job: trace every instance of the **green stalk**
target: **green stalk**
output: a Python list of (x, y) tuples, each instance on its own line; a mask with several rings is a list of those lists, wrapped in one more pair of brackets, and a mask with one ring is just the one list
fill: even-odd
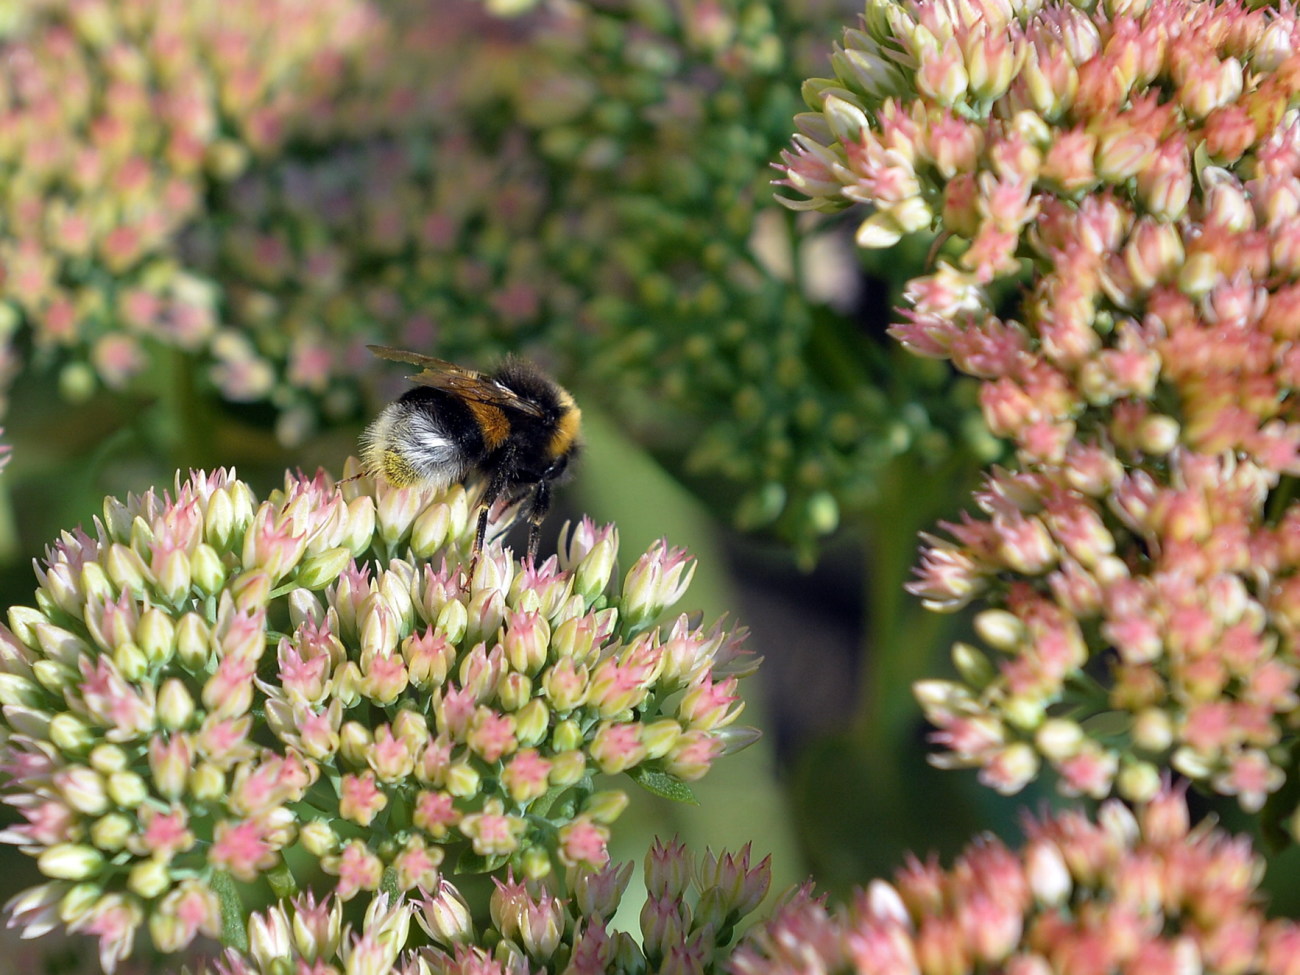
[(967, 454), (958, 453), (938, 470), (929, 470), (908, 454), (898, 458), (881, 481), (882, 491), (872, 523), (865, 604), (867, 615), (862, 677), (852, 736), (858, 751), (874, 773), (876, 788), (890, 789), (897, 784), (897, 759), (916, 721), (917, 707), (910, 690), (915, 681), (934, 674), (949, 644), (956, 617), (924, 610), (903, 588), (916, 562), (919, 544), (918, 533), (932, 528), (941, 516), (954, 514), (950, 506), (961, 496), (956, 487), (970, 480), (975, 467)]

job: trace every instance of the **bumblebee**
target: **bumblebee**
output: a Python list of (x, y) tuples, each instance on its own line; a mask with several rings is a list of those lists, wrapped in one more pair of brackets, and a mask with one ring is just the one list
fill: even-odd
[(376, 356), (421, 367), (411, 378), (416, 385), (384, 409), (361, 436), (362, 459), (367, 475), (380, 476), (397, 487), (421, 484), (447, 485), (477, 474), (485, 480), (474, 546), (475, 556), (483, 546), (491, 507), (501, 500), (530, 522), (528, 556), (535, 559), (542, 523), (550, 505), (552, 486), (566, 471), (579, 450), (581, 413), (569, 393), (529, 362), (511, 357), (491, 375), (467, 369), (439, 359), (384, 346), (368, 346)]

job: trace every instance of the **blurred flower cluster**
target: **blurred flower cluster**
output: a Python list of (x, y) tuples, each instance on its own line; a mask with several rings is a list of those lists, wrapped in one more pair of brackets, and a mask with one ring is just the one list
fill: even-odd
[[(366, 363), (360, 342), (378, 329), (393, 343), (459, 359), (539, 345), (586, 401), (613, 407), (631, 430), (680, 463), (687, 476), (724, 475), (728, 488), (702, 486), (746, 528), (772, 527), (805, 544), (836, 527), (842, 508), (866, 505), (881, 467), (932, 427), (928, 417), (886, 418), (887, 401), (869, 380), (870, 358), (846, 352), (831, 365), (813, 347), (831, 340), (837, 312), (809, 309), (786, 257), (765, 260), (760, 253), (791, 247), (788, 230), (761, 183), (762, 168), (784, 137), (793, 81), (813, 63), (798, 45), (830, 3), (769, 6), (736, 2), (678, 6), (656, 3), (543, 5), (486, 44), (474, 37), (490, 22), (440, 8), (432, 19), (454, 32), (462, 66), (445, 80), (422, 121), (412, 114), (377, 138), (336, 142), (307, 157), (279, 159), (220, 189), (212, 220), (198, 222), (187, 240), (194, 264), (222, 284), (243, 341), (230, 343), (223, 374), (230, 397), (270, 397), (281, 407), (280, 436), (291, 443), (312, 429), (320, 409), (347, 411)], [(408, 58), (433, 63), (417, 42)]]
[[(279, 442), (296, 446), (326, 423), (351, 420), (373, 403), (375, 368), (363, 346), (377, 340), (487, 367), (505, 351), (540, 352), (584, 401), (605, 406), (743, 528), (775, 531), (810, 552), (814, 541), (875, 500), (879, 471), (900, 454), (922, 447), (930, 459), (953, 452), (958, 414), (942, 394), (920, 395), (916, 366), (866, 347), (842, 299), (858, 275), (849, 258), (806, 260), (763, 184), (763, 168), (785, 138), (797, 82), (815, 68), (817, 29), (845, 13), (846, 0), (771, 5), (738, 0), (588, 4), (336, 0), (171, 4), (156, 0), (48, 0), (23, 8), (0, 36), (9, 136), (0, 205), (10, 217), (0, 235), (0, 393), (8, 386), (30, 341), (33, 365), (58, 370), (64, 394), (82, 398), (97, 389), (157, 393), (179, 360), (203, 375), (192, 394), (228, 403), (271, 404)], [(914, 403), (908, 412), (891, 411), (890, 397)]]
[(1291, 480), (1300, 471), (1294, 310), (1300, 294), (1300, 118), (1292, 107), (1300, 90), (1300, 29), (1294, 9), (1192, 0), (1027, 4), (979, 0), (874, 2), (834, 55), (835, 78), (810, 80), (804, 92), (812, 108), (784, 159), (784, 183), (805, 196), (791, 205), (823, 209), (870, 203), (856, 239), (863, 248), (886, 247), (912, 232), (941, 230), (934, 269), (908, 282), (899, 339), (915, 353), (944, 358), (981, 382), (980, 403), (990, 430), (1015, 444), (1017, 468), (994, 471), (975, 499), (983, 515), (945, 526), (950, 539), (929, 538), (913, 589), (935, 610), (986, 602), (976, 628), (997, 661), (966, 645), (955, 648), (961, 681), (926, 681), (917, 688), (949, 766), (978, 766), (987, 785), (1014, 793), (1050, 762), (1067, 794), (1153, 796), (1166, 765), (1256, 810), (1296, 771), (1289, 753), (1300, 706), (1296, 644), (1299, 509), (1288, 504)]
[[(557, 878), (527, 883), (510, 877), (494, 880), (485, 931), (476, 928), (467, 899), (445, 878), (415, 901), (390, 903), (384, 894), (372, 900), (362, 924), (355, 932), (343, 927), (341, 905), (335, 897), (321, 903), (307, 896), (250, 918), (247, 952), (229, 951), (215, 966), (215, 975), (276, 975), (280, 972), (312, 971), (313, 975), (388, 975), (526, 975), (535, 972), (593, 975), (653, 971), (716, 972), (735, 933), (737, 923), (753, 912), (767, 891), (771, 876), (767, 859), (751, 868), (748, 846), (738, 854), (691, 856), (680, 843), (655, 843), (645, 858), (645, 878), (648, 895), (640, 915), (640, 938), (610, 925), (632, 874), (632, 863), (610, 864), (600, 870), (571, 867), (565, 877), (563, 896), (555, 892)], [(412, 918), (431, 944), (406, 950)]]
[(1203, 972), (1209, 975), (1292, 975), (1300, 962), (1300, 927), (1290, 920), (1267, 921), (1258, 905), (1256, 887), (1264, 866), (1247, 843), (1214, 828), (1190, 827), (1183, 795), (1166, 790), (1135, 814), (1115, 799), (1103, 804), (1095, 822), (1076, 810), (1027, 823), (1027, 843), (1016, 853), (994, 838), (972, 843), (947, 872), (932, 860), (911, 860), (890, 883), (875, 880), (844, 909), (832, 912), (804, 891), (789, 899), (772, 920), (754, 928), (732, 957), (731, 970), (739, 975), (784, 975), (812, 971), (889, 975), (901, 972), (952, 975), (977, 972), (1004, 972), (1010, 975), (1087, 975), (1099, 972)]
[(14, 897), (7, 909), (29, 937), (59, 927), (98, 936), (104, 969), (130, 954), (137, 931), (146, 927), (156, 949), (171, 953), (245, 915), (241, 898), (258, 889), (285, 898), (320, 871), (339, 902), (383, 886), (390, 895), (435, 886), (445, 857), (462, 873), (512, 865), (524, 878), (543, 878), (554, 867), (598, 869), (607, 862), (608, 827), (628, 802), (624, 792), (595, 785), (594, 774), (627, 772), (650, 789), (679, 797), (723, 751), (752, 741), (752, 732), (738, 728), (737, 678), (754, 667), (738, 644), (742, 635), (681, 618), (659, 628), (655, 620), (683, 596), (695, 568), (684, 552), (659, 543), (614, 579), (619, 544), (614, 530), (582, 522), (567, 535), (558, 558), (519, 565), (498, 545), (469, 558), (475, 524), (464, 488), (443, 493), (298, 475), (262, 503), (229, 471), (178, 478), (174, 493), (108, 500), (93, 533), (68, 532), (47, 551), (33, 607), (12, 607), (0, 636), (0, 695), (7, 798), (24, 819), (0, 837), (32, 856), (47, 881)]
[[(4, 131), (0, 210), (5, 217), (0, 256), (5, 272), (0, 288), (0, 379), (6, 387), (20, 365), (17, 349), (31, 341), (37, 363), (58, 363), (66, 392), (85, 393), (95, 380), (119, 389), (147, 365), (148, 351), (161, 344), (187, 350), (206, 349), (220, 331), (220, 296), (210, 283), (175, 262), (174, 247), (179, 230), (201, 214), (208, 185), (239, 173), (252, 157), (273, 155), (304, 132), (313, 112), (330, 103), (347, 79), (346, 61), (373, 41), (375, 13), (359, 0), (194, 2), (179, 5), (147, 0), (47, 0), (17, 7), (0, 42), (0, 116)], [(14, 334), (20, 324), (30, 328), (30, 340)]]

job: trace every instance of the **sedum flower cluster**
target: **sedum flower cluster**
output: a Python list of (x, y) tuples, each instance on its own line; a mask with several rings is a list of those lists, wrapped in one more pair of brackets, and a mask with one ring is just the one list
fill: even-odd
[(1190, 826), (1183, 795), (1166, 790), (1135, 813), (1115, 799), (1104, 803), (1094, 823), (1078, 810), (1026, 822), (1026, 845), (1014, 852), (992, 837), (971, 844), (948, 871), (933, 860), (910, 860), (890, 882), (875, 880), (844, 908), (832, 912), (804, 889), (788, 900), (772, 920), (754, 928), (732, 957), (731, 970), (738, 975), (788, 975), (811, 971), (865, 975), (991, 973), (1014, 975), (1087, 975), (1100, 972), (1203, 972), (1207, 975), (1293, 975), (1300, 963), (1300, 928), (1292, 920), (1267, 920), (1257, 903), (1256, 887), (1264, 867), (1247, 842), (1210, 826)]
[(743, 634), (680, 617), (658, 627), (657, 618), (683, 596), (695, 567), (682, 550), (656, 544), (617, 579), (618, 534), (584, 521), (567, 534), (558, 557), (523, 565), (495, 543), (470, 559), (475, 519), (465, 490), (394, 489), (356, 476), (342, 482), (294, 474), (264, 502), (229, 471), (178, 478), (174, 492), (108, 500), (93, 532), (67, 532), (46, 552), (33, 607), (13, 607), (0, 634), (0, 754), (8, 801), (23, 818), (0, 836), (30, 855), (47, 880), (10, 900), (11, 921), (31, 937), (58, 927), (97, 936), (106, 972), (129, 953), (142, 928), (159, 951), (179, 952), (201, 933), (238, 944), (246, 898), (325, 888), (340, 902), (383, 887), (395, 908), (403, 892), (436, 887), (441, 866), (476, 873), (511, 864), (524, 878), (544, 878), (554, 867), (600, 869), (608, 858), (609, 825), (627, 804), (626, 793), (596, 784), (595, 775), (625, 772), (655, 791), (680, 797), (723, 751), (753, 739), (736, 727), (738, 678), (753, 668), (738, 644)]
[(16, 328), (27, 326), (38, 363), (62, 363), (65, 391), (82, 394), (96, 381), (120, 389), (148, 365), (149, 352), (160, 344), (190, 351), (206, 350), (220, 338), (220, 297), (210, 283), (175, 260), (178, 233), (202, 212), (208, 186), (242, 172), (251, 158), (275, 154), (301, 134), (347, 79), (346, 60), (375, 37), (374, 12), (359, 0), (334, 0), (308, 5), (292, 0), (168, 3), (157, 0), (45, 0), (14, 6), (0, 38), (0, 114), (5, 135), (0, 147), (5, 177), (0, 183), (0, 210), (5, 216), (0, 255), (6, 271), (0, 292), (0, 382), (6, 389), (20, 367)]
[(1183, 0), (1024, 3), (993, 0), (871, 1), (860, 29), (848, 31), (833, 58), (835, 77), (807, 82), (808, 113), (784, 158), (783, 183), (803, 195), (791, 205), (820, 209), (870, 203), (856, 239), (866, 249), (889, 246), (906, 234), (939, 231), (933, 268), (907, 283), (899, 340), (920, 355), (947, 359), (978, 382), (987, 427), (1015, 446), (1016, 468), (994, 471), (975, 498), (981, 513), (944, 526), (949, 538), (928, 538), (913, 590), (938, 611), (985, 602), (976, 629), (992, 656), (964, 644), (954, 651), (961, 680), (923, 682), (917, 690), (942, 747), (938, 764), (979, 768), (982, 780), (1002, 792), (1016, 792), (1048, 763), (1069, 795), (1151, 797), (1166, 765), (1256, 810), (1296, 772), (1290, 753), (1300, 702), (1297, 645), (1300, 510), (1287, 501), (1300, 466), (1294, 310), (1300, 297), (1300, 59), (1295, 9)]
[[(307, 971), (315, 975), (523, 975), (536, 972), (596, 975), (653, 971), (692, 973), (720, 972), (738, 922), (752, 913), (766, 893), (771, 879), (768, 859), (751, 867), (748, 845), (738, 855), (706, 853), (696, 861), (680, 843), (654, 843), (645, 859), (645, 877), (648, 896), (639, 916), (639, 937), (611, 925), (632, 873), (632, 863), (609, 864), (599, 870), (571, 867), (560, 885), (555, 877), (533, 882), (495, 879), (483, 925), (476, 925), (467, 899), (446, 878), (408, 902), (390, 902), (386, 895), (375, 897), (356, 931), (342, 922), (342, 904), (335, 896), (320, 902), (307, 895), (253, 916), (248, 923), (248, 951), (228, 951), (210, 970), (215, 975), (266, 975)], [(411, 933), (427, 945), (407, 948)]]

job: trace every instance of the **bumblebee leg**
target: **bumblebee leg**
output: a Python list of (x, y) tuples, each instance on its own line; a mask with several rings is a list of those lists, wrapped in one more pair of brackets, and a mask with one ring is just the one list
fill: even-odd
[(501, 496), (508, 483), (508, 478), (501, 472), (507, 469), (509, 465), (503, 464), (498, 469), (489, 482), (480, 501), (480, 510), (473, 552), (476, 559), (484, 544), (489, 516), (492, 507)]
[(547, 481), (542, 480), (537, 485), (533, 494), (529, 512), (530, 529), (528, 543), (528, 562), (534, 563), (540, 540), (540, 528), (550, 506), (550, 488)]

